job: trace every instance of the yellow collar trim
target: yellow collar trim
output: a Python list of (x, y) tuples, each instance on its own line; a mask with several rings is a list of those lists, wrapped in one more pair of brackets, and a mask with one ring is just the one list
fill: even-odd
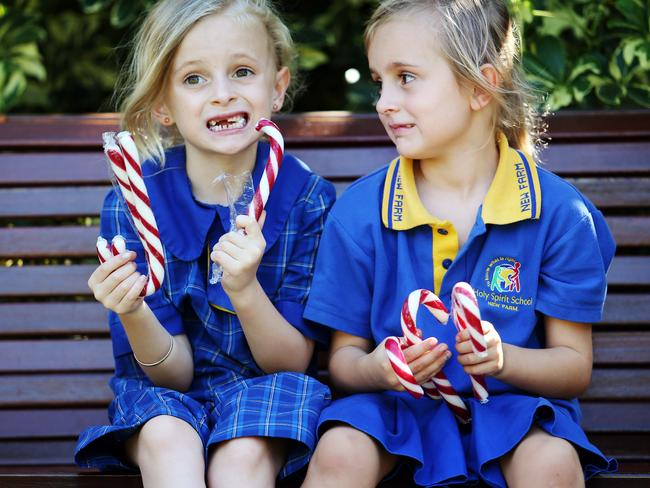
[[(506, 224), (528, 219), (539, 219), (541, 207), (541, 194), (537, 170), (532, 158), (522, 152), (509, 147), (506, 136), (500, 133), (498, 137), (499, 152), (500, 156), (496, 173), (482, 206), (482, 218), (484, 223), (497, 224)], [(444, 225), (447, 221), (441, 221), (430, 214), (422, 203), (417, 192), (413, 167), (413, 160), (400, 156), (390, 163), (385, 179), (382, 206), (382, 221), (385, 227), (396, 230), (406, 230), (421, 225)]]
[(496, 173), (482, 206), (482, 218), (485, 224), (507, 224), (529, 219), (540, 219), (542, 198), (536, 165), (531, 157), (523, 152), (509, 147), (506, 136), (501, 132), (498, 136), (498, 143), (500, 156)]

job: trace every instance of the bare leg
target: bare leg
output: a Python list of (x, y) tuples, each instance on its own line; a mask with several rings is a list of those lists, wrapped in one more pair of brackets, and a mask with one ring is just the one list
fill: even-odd
[(208, 487), (213, 488), (222, 488), (226, 487), (239, 488), (245, 487), (270, 488), (274, 487), (277, 476), (285, 461), (288, 441), (284, 439), (276, 439), (260, 437), (242, 437), (223, 442), (216, 446), (211, 452), (208, 467)]
[(507, 483), (510, 488), (551, 488), (581, 488), (585, 486), (584, 478), (578, 454), (574, 447), (568, 441), (550, 435), (538, 427), (534, 427), (512, 452), (502, 458), (501, 465)]
[(124, 444), (127, 455), (132, 462), (141, 469), (144, 488), (184, 487), (201, 488), (205, 487), (205, 474), (204, 447), (198, 434), (187, 422), (171, 416), (164, 415), (151, 418), (139, 431)]
[(374, 487), (393, 469), (397, 462), (397, 457), (386, 452), (380, 444), (368, 435), (347, 425), (338, 425), (328, 430), (321, 438), (309, 466), (303, 488), (324, 488), (328, 487), (341, 488), (352, 487), (350, 488)]

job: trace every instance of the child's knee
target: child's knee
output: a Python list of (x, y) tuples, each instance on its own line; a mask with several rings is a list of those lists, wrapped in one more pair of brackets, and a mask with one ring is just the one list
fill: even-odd
[(153, 418), (145, 423), (137, 435), (127, 444), (127, 448), (137, 460), (145, 456), (152, 459), (163, 456), (182, 456), (194, 451), (202, 452), (202, 443), (196, 431), (186, 422), (178, 418), (166, 415), (162, 415)]
[(526, 438), (517, 448), (510, 462), (504, 465), (504, 472), (511, 486), (569, 487), (583, 486), (584, 481), (582, 469), (578, 454), (572, 444), (565, 440), (540, 431), (534, 435)]
[(210, 465), (210, 470), (216, 469), (218, 472), (224, 469), (235, 472), (250, 472), (258, 470), (270, 464), (273, 464), (274, 452), (274, 447), (272, 442), (268, 438), (252, 437), (242, 437), (223, 442), (216, 449), (211, 456)]
[(319, 442), (315, 453), (310, 463), (310, 467), (322, 473), (345, 473), (362, 471), (366, 464), (372, 463), (372, 458), (369, 454), (371, 449), (375, 450), (372, 440), (365, 434), (350, 427), (342, 426), (332, 428), (324, 433)]

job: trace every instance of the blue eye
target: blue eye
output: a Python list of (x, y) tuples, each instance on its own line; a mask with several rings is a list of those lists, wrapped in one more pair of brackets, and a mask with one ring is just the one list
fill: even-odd
[(188, 85), (199, 85), (205, 82), (206, 81), (202, 76), (195, 74), (191, 74), (184, 79), (184, 83)]
[(401, 84), (403, 85), (407, 84), (411, 82), (415, 79), (415, 76), (409, 73), (402, 73), (399, 75)]
[(234, 73), (234, 77), (237, 78), (242, 78), (250, 76), (254, 74), (253, 70), (249, 68), (238, 68)]

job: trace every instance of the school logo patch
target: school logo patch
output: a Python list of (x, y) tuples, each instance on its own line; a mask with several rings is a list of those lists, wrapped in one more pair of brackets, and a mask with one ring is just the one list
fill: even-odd
[(495, 292), (514, 292), (518, 293), (521, 291), (520, 278), (521, 263), (512, 258), (497, 258), (491, 262), (486, 271), (486, 283), (489, 289)]
[(485, 271), (485, 283), (484, 288), (476, 291), (477, 297), (482, 300), (490, 307), (497, 308), (514, 312), (519, 311), (521, 307), (529, 307), (533, 305), (533, 301), (532, 297), (522, 296), (521, 276), (522, 270), (522, 264), (512, 257), (497, 257), (490, 262)]

